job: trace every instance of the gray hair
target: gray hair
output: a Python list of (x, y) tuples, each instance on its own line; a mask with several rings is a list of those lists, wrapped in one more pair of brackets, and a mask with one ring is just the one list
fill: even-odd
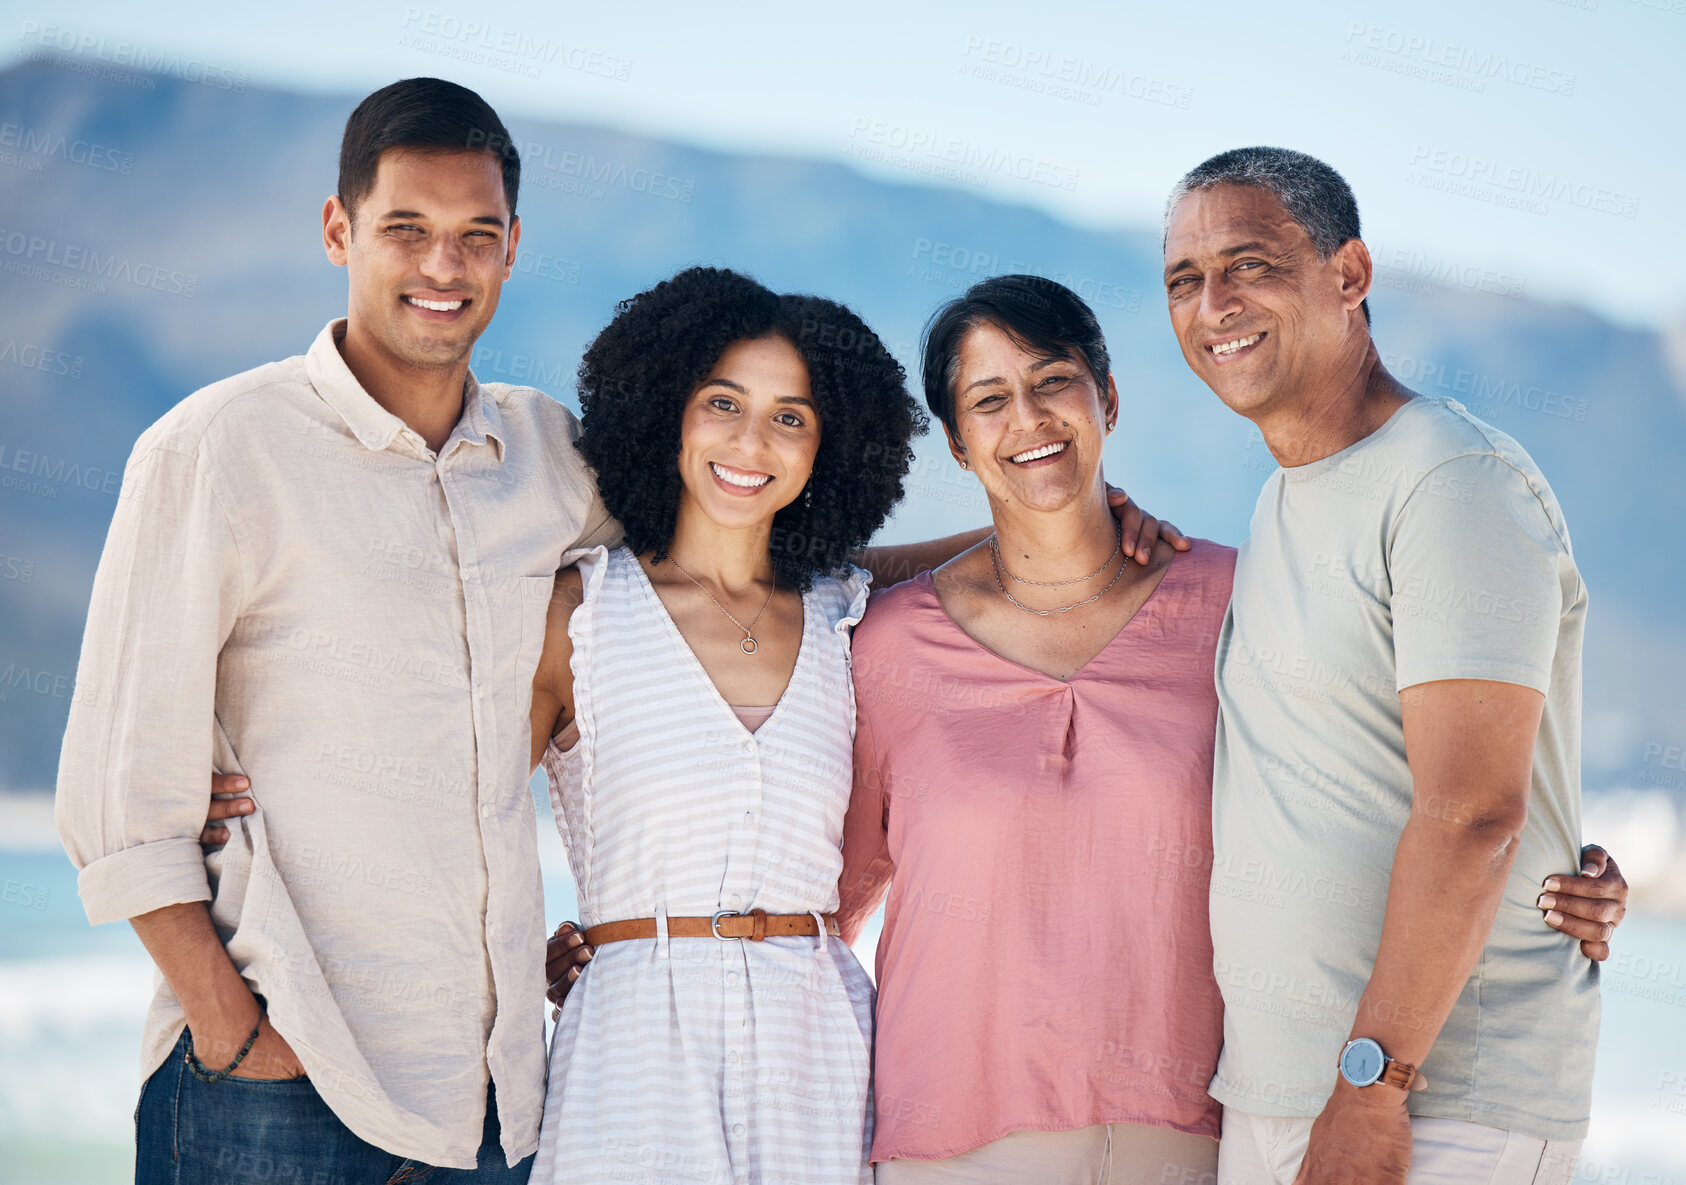
[[(1307, 234), (1320, 259), (1327, 260), (1348, 240), (1361, 238), (1360, 219), (1355, 196), (1345, 179), (1331, 166), (1307, 154), (1288, 149), (1271, 147), (1251, 147), (1228, 150), (1210, 158), (1185, 174), (1172, 189), (1166, 203), (1162, 228), (1162, 250), (1168, 238), (1169, 218), (1179, 202), (1192, 193), (1227, 184), (1260, 188), (1270, 193), (1290, 216)], [(1367, 299), (1361, 306), (1368, 325), (1370, 317)]]

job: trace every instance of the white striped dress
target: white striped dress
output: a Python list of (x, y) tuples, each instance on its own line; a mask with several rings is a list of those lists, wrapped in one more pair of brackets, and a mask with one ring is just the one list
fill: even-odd
[[(578, 888), (582, 923), (763, 909), (773, 915), (836, 910), (842, 823), (851, 788), (854, 705), (849, 663), (849, 632), (865, 610), (868, 574), (818, 580), (803, 598), (803, 636), (790, 683), (772, 715), (752, 735), (718, 694), (629, 550), (589, 551), (578, 558), (585, 595), (570, 621), (578, 742), (564, 753), (552, 742), (544, 758), (555, 812)], [(871, 982), (841, 939), (792, 937), (750, 941), (657, 937), (601, 947), (567, 997), (553, 1040), (546, 1103), (532, 1182), (639, 1182), (695, 1185), (869, 1184)]]

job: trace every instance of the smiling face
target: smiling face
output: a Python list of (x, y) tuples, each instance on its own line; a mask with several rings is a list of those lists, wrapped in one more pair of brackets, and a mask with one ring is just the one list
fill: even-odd
[(1059, 510), (1099, 488), (1102, 446), (1117, 413), (1117, 389), (1110, 378), (1101, 390), (1076, 349), (1061, 357), (1047, 358), (1026, 351), (998, 326), (985, 321), (968, 330), (961, 342), (952, 383), (958, 441), (951, 433), (949, 443), (955, 458), (975, 472), (994, 505), (1045, 511)]
[(394, 149), (382, 154), (372, 191), (357, 204), (354, 221), (335, 196), (324, 209), (324, 241), (331, 261), (349, 269), (349, 332), (397, 366), (426, 369), (463, 365), (496, 309), (502, 285), (511, 272), (520, 230), (519, 220), (510, 220), (499, 160), (489, 153), (419, 152)]
[(1326, 260), (1320, 260), (1308, 234), (1267, 190), (1255, 186), (1221, 185), (1191, 193), (1178, 203), (1167, 222), (1165, 279), (1170, 317), (1187, 364), (1234, 411), (1258, 422), (1325, 388), (1351, 352), (1364, 320), (1359, 307), (1370, 285), (1370, 259), (1361, 241), (1352, 238)]
[(687, 402), (682, 421), (679, 472), (685, 488), (681, 515), (694, 508), (721, 527), (741, 528), (770, 523), (774, 514), (800, 496), (810, 477), (821, 439), (819, 416), (812, 397), (806, 364), (793, 344), (779, 335), (737, 341), (727, 348)]

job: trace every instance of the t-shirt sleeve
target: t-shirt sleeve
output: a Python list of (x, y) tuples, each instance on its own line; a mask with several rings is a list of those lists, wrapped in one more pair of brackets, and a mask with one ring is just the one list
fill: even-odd
[(1454, 458), (1429, 471), (1408, 498), (1393, 523), (1388, 546), (1397, 689), (1445, 679), (1478, 679), (1519, 684), (1543, 692), (1548, 691), (1566, 588), (1578, 580), (1568, 548), (1524, 474), (1496, 455), (1474, 454)]

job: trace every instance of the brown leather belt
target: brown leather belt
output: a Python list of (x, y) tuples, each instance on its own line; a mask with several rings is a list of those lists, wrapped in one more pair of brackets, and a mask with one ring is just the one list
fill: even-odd
[[(747, 913), (723, 909), (708, 917), (670, 917), (666, 919), (668, 934), (672, 937), (713, 937), (721, 940), (742, 939), (761, 941), (768, 937), (801, 936), (818, 936), (819, 929), (813, 914), (770, 915), (762, 910), (753, 910)], [(586, 929), (583, 934), (586, 943), (594, 947), (619, 941), (657, 937), (657, 919), (641, 918), (599, 924)], [(825, 922), (825, 932), (831, 936), (841, 936), (835, 915), (823, 915)]]

